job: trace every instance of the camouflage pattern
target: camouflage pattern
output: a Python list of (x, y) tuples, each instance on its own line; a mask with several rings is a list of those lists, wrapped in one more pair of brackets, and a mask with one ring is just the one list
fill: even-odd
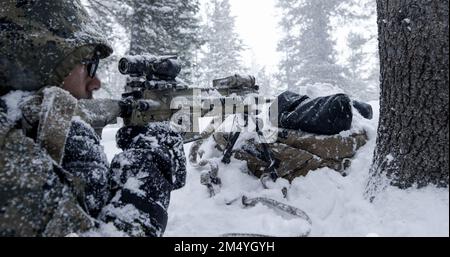
[(74, 116), (77, 104), (77, 101), (68, 91), (55, 87), (43, 89), (43, 101), (41, 106), (41, 110), (39, 118), (39, 123), (37, 135), (37, 141), (59, 165), (61, 164), (64, 152), (64, 147), (71, 125), (72, 117)]
[[(93, 223), (79, 206), (72, 192), (66, 185), (62, 184), (54, 171), (53, 160), (47, 155), (45, 151), (32, 140), (24, 135), (21, 130), (13, 129), (0, 136), (3, 140), (0, 148), (0, 236), (23, 236), (27, 237), (48, 235), (55, 236), (64, 236), (73, 232), (83, 232), (93, 227)], [(7, 118), (3, 116), (0, 128), (12, 127)]]
[[(327, 167), (345, 174), (345, 169), (349, 167), (354, 156), (357, 150), (366, 144), (368, 139), (365, 132), (355, 133), (346, 137), (339, 135), (328, 136), (307, 134), (303, 132), (291, 130), (283, 130), (280, 134), (276, 143), (268, 144), (271, 150), (277, 163), (277, 172), (279, 176), (291, 181), (297, 177), (302, 176), (306, 176), (309, 172), (320, 168)], [(249, 140), (239, 148), (234, 150), (234, 157), (239, 160), (246, 161), (249, 171), (257, 177), (261, 177), (264, 173), (269, 164), (264, 161), (261, 145), (253, 140)], [(218, 133), (213, 136), (219, 149), (224, 150), (227, 144), (227, 137), (223, 134)]]
[[(2, 105), (0, 109), (0, 236), (64, 236), (70, 233), (80, 233), (94, 227), (94, 223), (81, 207), (80, 200), (83, 196), (80, 180), (64, 171), (59, 164), (71, 119), (66, 119), (68, 123), (57, 134), (57, 141), (51, 141), (57, 128), (49, 129), (45, 127), (57, 122), (54, 115), (54, 111), (65, 113), (65, 97), (57, 105), (53, 105), (52, 97), (43, 90), (32, 99), (33, 103), (48, 102), (41, 108), (36, 108), (36, 104), (20, 106), (25, 102), (21, 100), (13, 110), (23, 110), (22, 120), (10, 120), (6, 107)], [(0, 5), (0, 97), (13, 90), (35, 91), (50, 86), (61, 86), (64, 79), (75, 66), (81, 63), (82, 59), (91, 57), (96, 51), (102, 59), (109, 56), (113, 51), (100, 34), (101, 30), (91, 23), (86, 12), (78, 1), (54, 0), (1, 0)], [(39, 123), (41, 133), (33, 132)], [(50, 122), (38, 123), (43, 119), (50, 119)], [(69, 101), (70, 102), (72, 107), (75, 101)], [(61, 94), (63, 90), (55, 90)]]
[(106, 58), (112, 53), (112, 49), (101, 34), (101, 29), (91, 22), (87, 13), (78, 0), (30, 0), (26, 1), (16, 0), (1, 0), (0, 5), (0, 89), (2, 94), (12, 89), (36, 90), (48, 85), (60, 86), (64, 79), (75, 66), (81, 63), (82, 59), (91, 57), (96, 50), (102, 58)]

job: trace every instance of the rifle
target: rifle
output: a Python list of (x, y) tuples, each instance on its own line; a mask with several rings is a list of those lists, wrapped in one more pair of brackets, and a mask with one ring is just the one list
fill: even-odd
[[(256, 94), (259, 90), (254, 77), (237, 75), (214, 80), (212, 88), (193, 88), (178, 82), (176, 78), (181, 70), (176, 56), (157, 57), (150, 55), (124, 57), (119, 62), (119, 71), (124, 75), (129, 76), (122, 99), (119, 103), (120, 109), (120, 115), (124, 120), (125, 126), (144, 126), (151, 122), (171, 121), (176, 124), (181, 125), (188, 120), (186, 129), (192, 133), (196, 133), (200, 135), (193, 135), (185, 134), (184, 143), (194, 142), (189, 155), (192, 164), (200, 166), (210, 165), (209, 171), (201, 173), (201, 183), (207, 187), (211, 196), (216, 194), (215, 186), (221, 186), (221, 180), (218, 176), (219, 166), (212, 160), (204, 160), (197, 162), (197, 152), (201, 145), (201, 141), (215, 133), (216, 129), (228, 116), (239, 114), (243, 116), (245, 122), (244, 127), (248, 127), (250, 119), (255, 125), (255, 129), (263, 149), (263, 158), (269, 165), (261, 181), (265, 188), (269, 188), (265, 182), (270, 179), (276, 181), (279, 176), (276, 170), (276, 162), (262, 132), (263, 123), (258, 119), (260, 99), (253, 96), (253, 101), (246, 103), (241, 99), (247, 95)], [(312, 225), (311, 219), (300, 209), (263, 197), (248, 200), (244, 195), (242, 202), (244, 206), (254, 206), (258, 203), (262, 203), (278, 211), (284, 212), (306, 221)], [(225, 164), (229, 164), (235, 146), (241, 134), (241, 127), (231, 132), (228, 137), (228, 142), (221, 161)], [(201, 133), (193, 124), (193, 120), (203, 117), (214, 117), (221, 116), (217, 123), (213, 122)], [(253, 234), (230, 234), (227, 236), (256, 236)], [(299, 235), (308, 237), (310, 229)], [(286, 198), (288, 188), (283, 188), (282, 192)], [(220, 105), (220, 111), (214, 111), (216, 105)]]
[(141, 56), (130, 56), (122, 58), (119, 62), (119, 71), (124, 75), (128, 75), (125, 91), (119, 104), (121, 111), (120, 115), (124, 120), (125, 126), (142, 126), (151, 122), (172, 121), (173, 124), (181, 126), (186, 134), (186, 142), (191, 142), (197, 137), (193, 134), (199, 134), (198, 119), (202, 117), (215, 117), (215, 123), (221, 123), (231, 115), (242, 113), (248, 114), (255, 112), (253, 104), (244, 105), (244, 97), (258, 93), (259, 88), (256, 84), (255, 78), (251, 76), (242, 76), (237, 74), (226, 78), (213, 80), (213, 87), (207, 88), (190, 87), (176, 79), (181, 70), (176, 56), (166, 56), (158, 57), (151, 55), (143, 55)]
[[(248, 126), (250, 118), (254, 123), (259, 137), (263, 146), (263, 156), (269, 164), (267, 175), (274, 181), (278, 178), (275, 167), (275, 162), (272, 154), (263, 138), (260, 122), (257, 117), (259, 113), (259, 101), (258, 97), (253, 97), (255, 107), (251, 104), (244, 104), (242, 97), (258, 93), (259, 88), (256, 84), (255, 77), (236, 75), (221, 79), (213, 80), (213, 88), (193, 88), (176, 81), (181, 69), (176, 56), (166, 56), (158, 57), (151, 55), (143, 55), (141, 56), (130, 56), (122, 58), (119, 62), (119, 71), (124, 75), (129, 76), (120, 104), (122, 117), (126, 126), (141, 126), (153, 122), (170, 120), (177, 125), (187, 124), (184, 128), (192, 134), (185, 133), (185, 143), (201, 140), (210, 136), (220, 124), (230, 115), (243, 114), (245, 122), (244, 128)], [(220, 116), (215, 127), (207, 129), (208, 132), (200, 133), (197, 126), (193, 126), (193, 121), (201, 117), (213, 117)], [(241, 133), (239, 130), (230, 133), (222, 162), (229, 165), (233, 149)], [(213, 176), (205, 180), (219, 183), (217, 177)], [(220, 112), (214, 111), (216, 105), (221, 105)]]
[[(216, 131), (212, 129), (201, 133), (195, 124), (195, 120), (204, 117), (214, 117), (212, 128), (216, 128), (230, 115), (243, 114), (247, 127), (250, 119), (257, 125), (257, 131), (260, 135), (259, 123), (257, 119), (259, 102), (256, 96), (259, 88), (254, 77), (237, 75), (214, 80), (211, 88), (194, 88), (175, 80), (181, 70), (176, 57), (172, 56), (158, 57), (151, 55), (141, 56), (130, 56), (122, 58), (119, 63), (119, 71), (129, 77), (121, 100), (104, 99), (84, 100), (76, 100), (68, 92), (56, 87), (48, 88), (25, 103), (22, 108), (23, 116), (29, 121), (39, 121), (37, 136), (39, 144), (47, 150), (57, 164), (61, 164), (67, 134), (71, 125), (72, 117), (78, 116), (93, 127), (100, 136), (102, 131), (105, 126), (117, 123), (117, 118), (124, 118), (124, 126), (142, 126), (151, 122), (170, 121), (185, 129), (184, 138), (186, 143), (204, 139)], [(231, 132), (229, 143), (224, 152), (223, 162), (228, 163), (240, 132)], [(271, 176), (275, 177), (274, 161), (269, 150), (265, 148), (264, 153), (266, 161), (271, 164), (269, 168)], [(249, 103), (244, 102), (246, 96), (254, 100)]]

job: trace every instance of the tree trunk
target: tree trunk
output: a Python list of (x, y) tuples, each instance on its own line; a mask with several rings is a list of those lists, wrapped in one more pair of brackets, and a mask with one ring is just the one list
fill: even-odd
[(432, 184), (442, 187), (448, 186), (449, 174), (449, 36), (448, 16), (449, 6), (449, 0), (377, 0), (381, 71), (381, 104), (377, 144), (368, 189), (368, 193), (380, 184), (380, 178), (387, 178), (391, 185), (397, 186), (403, 189), (413, 186), (423, 187)]

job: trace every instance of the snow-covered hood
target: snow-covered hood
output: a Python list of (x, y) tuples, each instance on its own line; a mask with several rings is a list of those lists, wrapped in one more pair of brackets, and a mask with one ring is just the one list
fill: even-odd
[(21, 3), (15, 0), (1, 0), (0, 5), (0, 91), (6, 92), (12, 89), (36, 90), (48, 85), (59, 86), (75, 65), (79, 64), (83, 58), (87, 58), (97, 50), (101, 58), (106, 58), (112, 53), (112, 49), (103, 36), (100, 29), (90, 19), (87, 13), (78, 0), (39, 0), (25, 1)]

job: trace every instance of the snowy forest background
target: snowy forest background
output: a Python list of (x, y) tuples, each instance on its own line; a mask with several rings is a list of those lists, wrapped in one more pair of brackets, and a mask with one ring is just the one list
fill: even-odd
[[(373, 120), (366, 120), (355, 113), (352, 131), (366, 131), (369, 141), (358, 151), (344, 177), (330, 168), (323, 168), (296, 179), (289, 186), (289, 198), (284, 200), (281, 190), (288, 182), (280, 179), (268, 190), (262, 187), (259, 180), (242, 172), (246, 167), (245, 162), (234, 160), (229, 165), (219, 164), (220, 175), (223, 185), (219, 194), (211, 198), (200, 181), (200, 171), (195, 167), (187, 163), (187, 183), (185, 187), (172, 193), (169, 211), (169, 221), (165, 236), (216, 236), (228, 233), (255, 233), (279, 236), (297, 236), (303, 225), (298, 219), (287, 220), (273, 211), (261, 206), (245, 210), (238, 205), (229, 206), (224, 203), (242, 196), (257, 197), (264, 196), (302, 208), (313, 219), (312, 236), (449, 236), (449, 199), (448, 188), (440, 188), (433, 185), (422, 188), (401, 189), (395, 186), (386, 186), (372, 203), (365, 196), (377, 145), (377, 136), (391, 133), (389, 123), (383, 133), (378, 133), (379, 121), (387, 117), (400, 124), (401, 118), (385, 110), (393, 110), (388, 101), (380, 105), (380, 94), (377, 13), (375, 0), (135, 0), (81, 0), (113, 44), (115, 54), (102, 62), (100, 75), (103, 85), (96, 97), (121, 98), (126, 78), (117, 72), (117, 62), (123, 55), (149, 53), (159, 55), (176, 54), (182, 59), (183, 71), (179, 78), (195, 87), (209, 87), (213, 79), (240, 73), (254, 74), (264, 96), (272, 96), (288, 90), (314, 97), (343, 92), (372, 105), (374, 113)], [(439, 144), (431, 144), (428, 153), (423, 151), (424, 161), (446, 149), (439, 137), (426, 136), (436, 133), (433, 126), (425, 126), (422, 121), (427, 119), (442, 121), (425, 112), (433, 108), (418, 108), (400, 101), (393, 95), (392, 102), (398, 102), (408, 122), (418, 117), (418, 121), (400, 132), (394, 131), (393, 139), (411, 135), (420, 138), (437, 138)], [(121, 151), (116, 147), (115, 134), (121, 125), (104, 128), (102, 142), (109, 160)], [(120, 232), (109, 226), (105, 226), (93, 236), (123, 236)], [(221, 159), (222, 152), (210, 150), (207, 157)], [(394, 141), (398, 145), (386, 144), (388, 151), (397, 149), (400, 141)], [(385, 98), (394, 86), (385, 84)], [(214, 150), (212, 140), (203, 147)], [(397, 41), (391, 46), (396, 49), (402, 45)], [(431, 103), (430, 98), (423, 98), (425, 105)], [(421, 95), (412, 95), (407, 99), (415, 99)], [(416, 116), (408, 116), (409, 109)], [(187, 143), (185, 147), (186, 154), (190, 147)], [(381, 159), (388, 153), (380, 152)], [(433, 132), (421, 132), (425, 128)]]
[[(303, 94), (308, 85), (321, 84), (321, 88), (328, 88), (331, 93), (342, 91), (356, 98), (367, 101), (379, 99), (379, 77), (378, 50), (375, 0), (265, 0), (265, 5), (272, 5), (277, 23), (278, 39), (268, 34), (265, 27), (256, 20), (251, 20), (252, 13), (245, 14), (263, 44), (274, 40), (277, 45), (276, 53), (268, 53), (265, 59), (269, 58), (274, 65), (262, 61), (252, 47), (245, 42), (246, 36), (238, 33), (235, 14), (239, 2), (232, 0), (188, 0), (184, 1), (172, 0), (127, 0), (123, 1), (83, 0), (84, 4), (113, 44), (115, 51), (114, 55), (102, 63), (101, 70), (102, 88), (97, 97), (120, 98), (126, 78), (117, 72), (117, 62), (123, 55), (149, 53), (158, 55), (177, 54), (182, 62), (183, 70), (179, 78), (193, 86), (208, 87), (213, 79), (229, 76), (239, 72), (255, 76), (263, 94), (268, 95), (276, 95), (288, 89)], [(254, 12), (259, 12), (258, 3), (255, 0)]]

